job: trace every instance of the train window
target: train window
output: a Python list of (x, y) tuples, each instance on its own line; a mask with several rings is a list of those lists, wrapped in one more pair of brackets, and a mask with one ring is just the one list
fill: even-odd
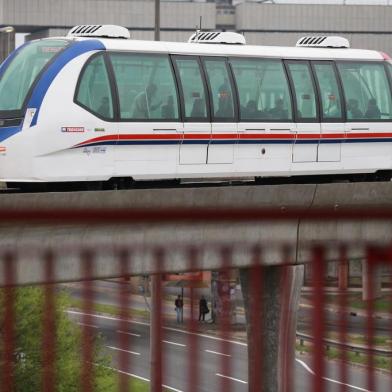
[(141, 120), (168, 121), (178, 121), (179, 116), (177, 92), (173, 74), (168, 56), (159, 55), (137, 54), (110, 54), (119, 95), (120, 107), (120, 116), (122, 120), (131, 121)]
[(317, 105), (315, 89), (313, 83), (311, 74), (309, 64), (305, 62), (289, 62), (288, 67), (291, 77), (294, 89), (297, 113), (297, 122), (306, 121), (317, 121)]
[(21, 49), (12, 60), (3, 74), (0, 81), (0, 111), (17, 111), (22, 110), (25, 101), (31, 87), (41, 72), (55, 56), (65, 49), (69, 42), (62, 40), (50, 40), (35, 41), (28, 44)]
[(315, 63), (314, 66), (315, 73), (320, 92), (322, 109), (322, 116), (324, 120), (342, 120), (342, 100), (340, 94), (339, 87), (334, 68), (334, 64), (325, 62), (326, 63)]
[(202, 121), (207, 121), (208, 119), (207, 105), (205, 88), (197, 59), (185, 58), (176, 58), (175, 63), (177, 68), (182, 90), (183, 99), (185, 116), (185, 120)]
[(212, 100), (212, 109), (213, 116), (216, 121), (235, 121), (234, 108), (234, 97), (226, 63), (226, 60), (222, 59), (205, 59), (204, 62), (207, 75), (207, 79), (210, 87)]
[(76, 97), (76, 101), (84, 107), (96, 115), (105, 119), (113, 119), (113, 105), (110, 84), (104, 59), (102, 55), (94, 56), (84, 69), (80, 80)]
[(239, 94), (240, 106), (240, 116), (242, 121), (287, 121), (292, 120), (291, 100), (289, 91), (288, 82), (284, 70), (282, 62), (278, 60), (230, 59)]
[(343, 85), (346, 102), (347, 115), (347, 119), (353, 121), (375, 121), (390, 120), (392, 116), (391, 94), (387, 77), (385, 70), (384, 65), (380, 63), (368, 63), (340, 62), (338, 66)]

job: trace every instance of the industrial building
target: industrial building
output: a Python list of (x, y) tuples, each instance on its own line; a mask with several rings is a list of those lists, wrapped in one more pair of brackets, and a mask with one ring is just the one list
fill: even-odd
[[(311, 34), (342, 35), (350, 40), (352, 47), (376, 49), (392, 54), (392, 6), (390, 0), (298, 0), (294, 1), (280, 0), (219, 0), (169, 1), (161, 0), (161, 39), (171, 41), (186, 41), (194, 30), (201, 25), (204, 30), (234, 30), (244, 33), (249, 44), (273, 45), (294, 45), (300, 36)], [(154, 39), (154, 0), (148, 0), (7, 0), (0, 0), (0, 26), (14, 26), (17, 33), (28, 33), (25, 39), (34, 39), (43, 37), (63, 35), (74, 25), (83, 24), (116, 24), (126, 26), (134, 39)]]

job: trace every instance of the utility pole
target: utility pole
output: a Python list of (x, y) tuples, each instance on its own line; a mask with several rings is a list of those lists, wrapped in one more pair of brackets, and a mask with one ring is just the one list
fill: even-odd
[(160, 41), (160, 0), (155, 0), (155, 25), (154, 40), (156, 41)]

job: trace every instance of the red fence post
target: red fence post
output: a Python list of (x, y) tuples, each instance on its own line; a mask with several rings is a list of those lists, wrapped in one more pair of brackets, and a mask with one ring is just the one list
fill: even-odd
[(4, 320), (3, 343), (3, 355), (2, 378), (2, 382), (1, 384), (3, 392), (14, 391), (14, 366), (15, 334), (15, 322), (16, 322), (14, 309), (15, 305), (15, 290), (14, 285), (16, 281), (16, 265), (15, 267), (16, 259), (14, 254), (7, 252), (4, 257), (3, 263), (5, 280), (4, 297)]
[(42, 378), (43, 392), (53, 392), (55, 389), (55, 358), (56, 336), (55, 308), (54, 291), (53, 283), (54, 279), (54, 261), (52, 252), (48, 251), (44, 256), (45, 278), (46, 283), (44, 290), (44, 297), (43, 328), (43, 344), (42, 348), (43, 356), (43, 367)]
[[(339, 328), (339, 342), (342, 344), (346, 344), (347, 340), (347, 328), (348, 324), (347, 315), (347, 285), (339, 284), (339, 318), (338, 322)], [(340, 372), (339, 370), (341, 384), (340, 387), (340, 391), (343, 392), (347, 391), (347, 377), (348, 379), (347, 370), (347, 353), (344, 348), (340, 350), (341, 359), (340, 366)], [(346, 247), (342, 246), (341, 245), (339, 255), (339, 265), (344, 269), (348, 269), (347, 251)]]
[(260, 247), (254, 247), (253, 252), (252, 263), (253, 265), (250, 271), (250, 293), (247, 299), (249, 301), (248, 308), (250, 309), (249, 314), (251, 318), (250, 324), (247, 325), (248, 335), (253, 335), (253, 340), (251, 343), (248, 339), (248, 368), (248, 379), (249, 391), (254, 392), (259, 391), (263, 391), (262, 383), (263, 379), (263, 373), (261, 370), (263, 366), (262, 361), (262, 356), (258, 355), (258, 353), (263, 351), (263, 316), (263, 300), (262, 296), (263, 288), (263, 267), (260, 265), (261, 251)]
[[(378, 255), (376, 250), (372, 247), (368, 247), (366, 257), (365, 263), (366, 267), (366, 279), (364, 273), (363, 274), (365, 282), (363, 283), (367, 286), (363, 288), (367, 291), (366, 316), (366, 342), (369, 349), (373, 348), (374, 342), (374, 321), (373, 317), (374, 307), (374, 281), (376, 270), (376, 264), (378, 260)], [(375, 390), (374, 360), (373, 353), (369, 350), (367, 357), (367, 389), (371, 391)]]
[(218, 319), (218, 324), (220, 324), (221, 347), (221, 351), (223, 354), (221, 360), (221, 370), (223, 377), (221, 377), (220, 390), (223, 392), (230, 392), (232, 389), (232, 382), (227, 377), (231, 372), (230, 349), (228, 342), (230, 335), (231, 320), (232, 314), (230, 292), (230, 268), (232, 260), (232, 249), (224, 247), (221, 251), (221, 265), (223, 269), (220, 272), (220, 280), (218, 283), (218, 296), (220, 308), (220, 319)]
[[(189, 336), (188, 368), (188, 377), (189, 381), (188, 392), (197, 392), (198, 387), (197, 383), (198, 383), (200, 373), (199, 370), (199, 360), (200, 356), (198, 351), (197, 342), (198, 340), (197, 335), (192, 333)], [(191, 248), (188, 253), (188, 262), (189, 268), (192, 272), (197, 269), (198, 254), (196, 248)], [(192, 331), (196, 330), (197, 326), (197, 322), (194, 316), (193, 295), (194, 295), (192, 286), (190, 292), (191, 300), (191, 304), (189, 325), (189, 329)]]
[(297, 318), (303, 280), (304, 265), (290, 265), (291, 251), (290, 247), (283, 247), (283, 261), (284, 265), (280, 267), (282, 272), (280, 293), (281, 299), (280, 311), (281, 313), (279, 329), (280, 331), (279, 341), (280, 355), (280, 361), (281, 383), (278, 389), (282, 392), (290, 392), (294, 390), (295, 362), (295, 350), (297, 326)]
[(325, 383), (324, 376), (325, 372), (324, 349), (324, 344), (323, 342), (325, 329), (324, 314), (324, 289), (325, 281), (324, 277), (325, 269), (324, 247), (318, 246), (313, 249), (312, 268), (313, 274), (312, 278), (314, 290), (314, 300), (313, 304), (314, 308), (313, 313), (313, 334), (314, 340), (313, 351), (314, 371), (315, 373), (313, 390), (319, 392), (324, 392), (325, 388)]
[(164, 261), (163, 252), (159, 250), (155, 253), (156, 269), (155, 273), (151, 275), (151, 300), (150, 333), (150, 377), (151, 381), (150, 390), (152, 392), (162, 392), (162, 380), (163, 382), (162, 373), (162, 275), (159, 273), (163, 266), (162, 265)]
[[(120, 319), (118, 324), (119, 342), (121, 350), (119, 353), (119, 367), (121, 372), (119, 374), (119, 392), (129, 392), (129, 377), (126, 373), (130, 364), (130, 354), (127, 352), (130, 341), (130, 336), (127, 332), (128, 327), (129, 309), (130, 302), (129, 283), (122, 280), (120, 284), (119, 293), (120, 315)], [(119, 261), (121, 274), (121, 278), (126, 279), (128, 271), (129, 255), (126, 250), (122, 250), (119, 255)]]
[(93, 254), (89, 251), (84, 251), (81, 257), (82, 267), (82, 275), (84, 279), (83, 296), (83, 310), (82, 347), (82, 357), (81, 388), (83, 392), (93, 392), (93, 368), (92, 370), (93, 362), (93, 338), (91, 332), (93, 304), (92, 277), (93, 279)]

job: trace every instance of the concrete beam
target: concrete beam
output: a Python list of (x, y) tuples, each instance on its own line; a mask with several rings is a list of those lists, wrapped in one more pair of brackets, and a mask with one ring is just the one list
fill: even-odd
[[(42, 250), (52, 248), (61, 262), (56, 263), (55, 276), (57, 281), (76, 280), (80, 278), (79, 264), (81, 248), (89, 248), (95, 251), (94, 275), (98, 278), (119, 276), (118, 251), (125, 246), (133, 250), (127, 273), (131, 275), (148, 274), (155, 271), (155, 249), (160, 248), (167, 250), (161, 272), (186, 272), (189, 268), (187, 263), (189, 246), (195, 246), (201, 249), (198, 260), (198, 268), (209, 270), (221, 268), (223, 264), (221, 255), (222, 247), (232, 246), (234, 250), (231, 260), (232, 267), (245, 267), (252, 264), (252, 245), (265, 245), (262, 259), (263, 265), (280, 265), (282, 258), (282, 244), (287, 245), (286, 263), (296, 264), (311, 261), (311, 244), (321, 242), (327, 246), (326, 261), (339, 261), (338, 244), (342, 241), (353, 246), (348, 249), (347, 256), (349, 260), (364, 259), (366, 250), (357, 245), (371, 240), (374, 244), (389, 244), (392, 239), (392, 222), (331, 222), (322, 224), (294, 221), (289, 223), (281, 222), (272, 222), (228, 224), (178, 224), (164, 225), (156, 224), (118, 225), (95, 226), (90, 224), (45, 226), (33, 226), (28, 223), (11, 225), (3, 220), (0, 224), (0, 255), (6, 248), (19, 252), (18, 279), (19, 283), (40, 283), (43, 278)], [(130, 190), (124, 191), (52, 193), (38, 194), (0, 194), (0, 206), (8, 210), (35, 209), (55, 209), (70, 208), (83, 210), (90, 208), (173, 208), (177, 207), (236, 208), (265, 208), (272, 207), (286, 209), (293, 207), (310, 208), (318, 207), (369, 206), (392, 205), (392, 183), (304, 185), (252, 186)], [(0, 284), (5, 282), (0, 274)]]

